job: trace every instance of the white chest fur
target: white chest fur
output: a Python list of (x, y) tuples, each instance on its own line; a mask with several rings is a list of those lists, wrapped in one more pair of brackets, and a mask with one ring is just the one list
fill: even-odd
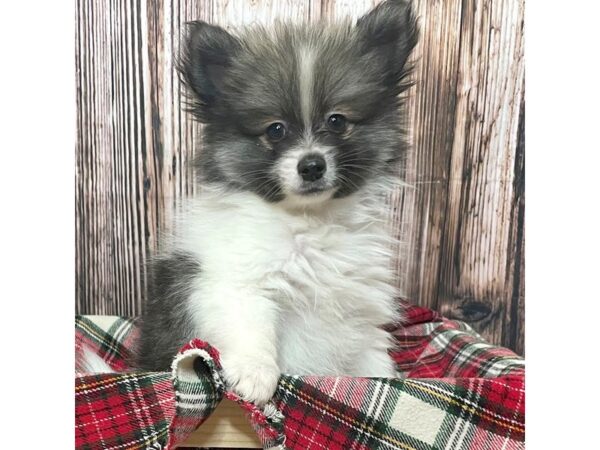
[[(249, 315), (253, 325), (268, 328), (268, 320), (275, 319), (274, 334), (278, 364), (283, 372), (302, 374), (342, 374), (369, 375), (369, 369), (356, 365), (364, 353), (373, 348), (384, 352), (389, 346), (389, 336), (378, 327), (397, 319), (390, 266), (391, 240), (381, 219), (382, 205), (358, 198), (352, 198), (329, 202), (328, 208), (321, 211), (287, 211), (279, 206), (267, 203), (250, 194), (241, 193), (215, 197), (209, 194), (199, 199), (181, 222), (181, 233), (177, 246), (196, 255), (201, 262), (202, 272), (197, 282), (197, 294), (191, 299), (190, 310), (201, 336), (227, 351), (229, 344), (221, 327), (245, 327)], [(235, 330), (241, 341), (248, 330)]]

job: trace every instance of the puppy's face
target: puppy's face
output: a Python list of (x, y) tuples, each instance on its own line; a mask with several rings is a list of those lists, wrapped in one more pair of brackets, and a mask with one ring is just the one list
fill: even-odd
[(252, 191), (271, 203), (286, 200), (296, 204), (312, 204), (349, 195), (389, 172), (403, 151), (400, 123), (398, 95), (405, 87), (402, 83), (406, 74), (405, 63), (417, 39), (416, 23), (408, 3), (403, 0), (387, 0), (353, 26), (348, 23), (330, 26), (321, 24), (299, 27), (280, 25), (271, 30), (251, 28), (234, 37), (221, 28), (201, 22), (191, 22), (180, 68), (184, 81), (192, 92), (191, 110), (200, 121), (205, 123), (203, 148), (198, 163), (203, 181), (223, 184), (233, 189)]

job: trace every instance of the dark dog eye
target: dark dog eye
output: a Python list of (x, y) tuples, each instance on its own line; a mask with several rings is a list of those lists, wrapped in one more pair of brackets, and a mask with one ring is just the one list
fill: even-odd
[(267, 137), (272, 141), (276, 142), (284, 138), (286, 133), (286, 129), (284, 124), (279, 122), (275, 122), (267, 127), (266, 132)]
[(336, 133), (341, 133), (345, 131), (347, 127), (347, 121), (346, 117), (340, 114), (333, 114), (328, 117), (327, 122), (328, 128), (332, 131)]

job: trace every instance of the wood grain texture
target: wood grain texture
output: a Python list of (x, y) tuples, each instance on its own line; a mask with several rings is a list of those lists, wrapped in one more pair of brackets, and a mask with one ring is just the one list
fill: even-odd
[[(415, 85), (406, 96), (407, 126), (412, 147), (400, 169), (410, 186), (397, 189), (389, 199), (389, 219), (402, 242), (397, 251), (398, 284), (406, 295), (417, 302), (466, 321), (490, 340), (523, 352), (524, 258), (524, 95), (523, 26), (524, 0), (415, 0), (423, 35), (413, 56)], [(356, 19), (379, 0), (176, 0), (136, 1), (78, 0), (76, 21), (77, 117), (76, 225), (77, 313), (138, 315), (145, 288), (145, 258), (159, 249), (161, 233), (168, 233), (178, 202), (196, 194), (191, 159), (202, 149), (197, 126), (181, 108), (185, 100), (174, 66), (185, 21), (200, 19), (230, 27), (256, 22), (269, 23), (279, 18), (300, 21), (337, 18), (350, 15)]]
[(444, 315), (468, 321), (489, 340), (516, 347), (515, 338), (507, 333), (514, 306), (515, 285), (520, 287), (518, 253), (522, 211), (519, 207), (522, 195), (522, 174), (524, 167), (517, 158), (520, 113), (523, 95), (523, 2), (511, 0), (489, 1), (472, 0), (459, 2), (420, 2), (420, 13), (427, 38), (422, 41), (422, 62), (416, 75), (419, 81), (414, 98), (414, 162), (410, 167), (417, 190), (413, 217), (406, 219), (412, 224), (422, 224), (413, 229), (414, 263), (408, 270), (410, 296), (441, 311)]
[(250, 424), (243, 409), (236, 403), (228, 399), (224, 399), (219, 404), (215, 410), (205, 422), (188, 437), (181, 447), (206, 448), (222, 448), (239, 449), (262, 448), (260, 441), (256, 433)]

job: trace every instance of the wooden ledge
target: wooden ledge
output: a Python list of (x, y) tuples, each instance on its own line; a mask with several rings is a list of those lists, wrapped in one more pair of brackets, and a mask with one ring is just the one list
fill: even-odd
[(201, 447), (224, 448), (262, 448), (262, 445), (240, 406), (228, 399), (223, 399), (211, 416), (180, 446), (183, 447)]

